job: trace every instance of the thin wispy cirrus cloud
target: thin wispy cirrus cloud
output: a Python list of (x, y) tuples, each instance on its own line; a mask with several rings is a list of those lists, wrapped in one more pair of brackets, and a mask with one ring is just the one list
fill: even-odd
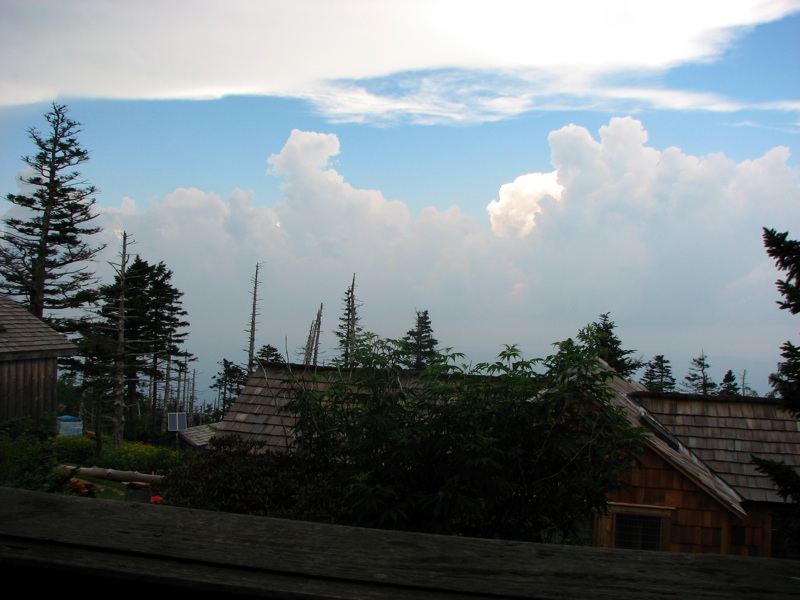
[(625, 345), (646, 359), (664, 353), (680, 379), (700, 351), (708, 355), (718, 381), (728, 368), (764, 394), (784, 340), (796, 338), (797, 324), (775, 305), (777, 272), (762, 248), (762, 226), (795, 232), (800, 221), (800, 175), (795, 156), (800, 108), (798, 88), (768, 73), (783, 61), (784, 76), (798, 73), (790, 56), (764, 56), (763, 79), (737, 83), (732, 64), (742, 65), (760, 28), (797, 26), (799, 1), (634, 3), (428, 2), (56, 2), (0, 0), (0, 125), (4, 139), (0, 172), (3, 194), (13, 192), (27, 127), (38, 125), (51, 100), (66, 102), (83, 125), (93, 158), (85, 173), (104, 191), (97, 203), (107, 249), (96, 269), (108, 278), (122, 229), (130, 233), (142, 258), (169, 266), (192, 325), (188, 344), (207, 383), (223, 357), (243, 362), (254, 265), (261, 264), (258, 344), (274, 344), (295, 361), (319, 306), (324, 305), (323, 361), (332, 359), (342, 295), (355, 272), (363, 327), (386, 337), (400, 337), (412, 326), (415, 309), (428, 309), (438, 340), (476, 362), (493, 358), (504, 344), (518, 343), (529, 357), (540, 355), (608, 311)]
[[(2, 44), (3, 104), (47, 101), (55, 96), (127, 99), (206, 99), (234, 95), (264, 95), (306, 98), (331, 118), (357, 121), (395, 117), (423, 121), (478, 121), (505, 118), (531, 110), (597, 108), (614, 109), (616, 102), (633, 100), (663, 108), (697, 108), (728, 111), (744, 107), (740, 102), (712, 95), (628, 83), (688, 63), (713, 61), (751, 27), (786, 16), (800, 9), (796, 0), (703, 2), (681, 0), (669, 3), (593, 2), (570, 0), (548, 4), (510, 0), (492, 2), (445, 0), (330, 1), (254, 0), (225, 3), (218, 0), (143, 0), (123, 5), (109, 0), (79, 0), (68, 3), (51, 0), (3, 1)], [(797, 98), (787, 99), (789, 106), (798, 110)]]

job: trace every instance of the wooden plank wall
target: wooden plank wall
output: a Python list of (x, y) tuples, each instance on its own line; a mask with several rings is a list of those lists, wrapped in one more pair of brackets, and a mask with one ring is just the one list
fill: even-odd
[[(670, 519), (669, 550), (676, 552), (730, 554), (754, 556), (765, 555), (765, 541), (762, 537), (762, 514), (743, 521), (732, 514), (695, 483), (648, 448), (642, 459), (642, 466), (634, 471), (630, 479), (630, 488), (612, 496), (614, 502), (673, 508)], [(734, 545), (733, 526), (746, 527), (745, 544)]]
[(23, 360), (0, 361), (0, 421), (28, 416), (36, 418), (57, 413), (57, 358), (39, 358), (39, 359)]

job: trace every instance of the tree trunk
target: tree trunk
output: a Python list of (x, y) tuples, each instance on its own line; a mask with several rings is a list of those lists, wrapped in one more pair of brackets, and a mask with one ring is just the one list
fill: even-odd
[(115, 358), (113, 412), (113, 444), (115, 449), (121, 448), (123, 442), (125, 418), (125, 373), (126, 369), (125, 350), (126, 289), (127, 249), (128, 240), (127, 234), (122, 232), (122, 247), (119, 271), (120, 287), (117, 309), (117, 330)]
[(248, 359), (247, 366), (248, 374), (252, 374), (255, 369), (255, 363), (254, 356), (255, 348), (256, 326), (258, 295), (258, 277), (260, 264), (256, 263), (255, 274), (253, 280), (252, 303), (250, 327), (249, 328), (249, 336)]

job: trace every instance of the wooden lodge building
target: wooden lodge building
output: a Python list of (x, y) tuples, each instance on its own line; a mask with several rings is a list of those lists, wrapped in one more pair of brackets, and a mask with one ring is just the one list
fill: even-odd
[(782, 522), (786, 515), (787, 505), (779, 496), (769, 477), (757, 471), (749, 457), (754, 455), (800, 467), (800, 421), (781, 409), (777, 399), (748, 397), (696, 396), (671, 393), (653, 394), (648, 392), (632, 396), (640, 403), (682, 443), (688, 446), (699, 459), (733, 487), (742, 498), (741, 505), (748, 515), (742, 523), (733, 523), (731, 529), (731, 543), (746, 550), (745, 554), (778, 557), (785, 556)]
[[(595, 546), (691, 553), (768, 557), (784, 557), (779, 519), (788, 505), (778, 497), (768, 478), (757, 473), (750, 461), (750, 454), (781, 460), (800, 468), (800, 428), (797, 420), (778, 408), (776, 400), (757, 398), (728, 398), (674, 394), (651, 394), (643, 385), (618, 378), (613, 378), (614, 404), (624, 411), (631, 423), (650, 430), (645, 452), (624, 490), (609, 498), (609, 513), (596, 517), (590, 544)], [(282, 410), (291, 397), (291, 389), (298, 383), (325, 387), (324, 374), (334, 369), (316, 366), (314, 382), (309, 375), (313, 372), (302, 365), (265, 364), (254, 373), (218, 428), (215, 435), (235, 434), (246, 440), (258, 441), (273, 451), (284, 451), (292, 444), (293, 417)]]
[(75, 355), (77, 347), (63, 335), (32, 314), (24, 307), (6, 296), (0, 295), (0, 421), (23, 417), (39, 418), (57, 413), (57, 362), (60, 357)]

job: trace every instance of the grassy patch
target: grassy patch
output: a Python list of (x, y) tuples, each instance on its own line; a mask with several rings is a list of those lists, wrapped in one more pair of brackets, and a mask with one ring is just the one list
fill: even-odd
[(125, 485), (121, 482), (108, 480), (108, 479), (89, 477), (80, 477), (81, 480), (91, 483), (94, 488), (96, 498), (103, 499), (125, 501)]

